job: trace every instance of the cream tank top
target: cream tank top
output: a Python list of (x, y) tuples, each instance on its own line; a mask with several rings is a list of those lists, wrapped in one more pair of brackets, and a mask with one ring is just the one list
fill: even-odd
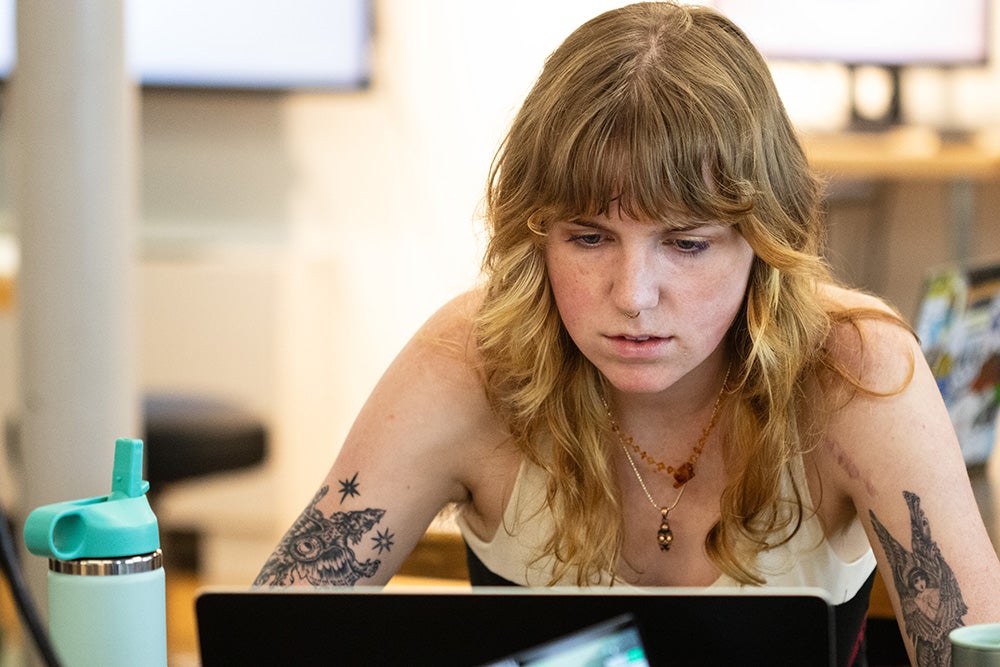
[[(467, 545), (489, 570), (509, 581), (524, 586), (547, 587), (552, 566), (552, 555), (536, 560), (552, 528), (554, 519), (545, 506), (546, 475), (543, 469), (525, 460), (521, 465), (511, 497), (505, 510), (502, 524), (490, 540), (483, 540), (471, 530), (460, 510), (456, 520)], [(853, 598), (863, 586), (876, 566), (875, 556), (870, 547), (858, 558), (850, 562), (842, 560), (825, 537), (819, 518), (807, 510), (800, 528), (790, 541), (761, 553), (757, 562), (770, 587), (813, 587), (825, 590), (833, 605), (841, 604)], [(792, 474), (801, 493), (804, 508), (812, 506), (801, 457), (796, 457), (783, 478), (783, 491), (790, 497)], [(742, 584), (723, 574), (711, 587), (741, 588)], [(634, 587), (605, 572), (598, 585)], [(575, 572), (568, 572), (559, 585), (575, 585)]]

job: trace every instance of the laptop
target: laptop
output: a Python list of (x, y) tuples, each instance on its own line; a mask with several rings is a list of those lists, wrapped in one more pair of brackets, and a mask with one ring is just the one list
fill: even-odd
[(834, 611), (825, 592), (817, 589), (706, 589), (672, 588), (623, 592), (616, 589), (422, 588), (378, 589), (204, 589), (195, 600), (201, 664), (205, 667), (239, 664), (330, 665), (452, 665), (456, 666), (571, 665), (720, 665), (749, 664), (834, 665)]

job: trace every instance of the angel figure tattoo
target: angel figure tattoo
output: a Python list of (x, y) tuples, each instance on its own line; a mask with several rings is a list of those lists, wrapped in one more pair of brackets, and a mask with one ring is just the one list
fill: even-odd
[(942, 557), (939, 547), (933, 540), (927, 519), (920, 506), (920, 496), (904, 490), (903, 494), (909, 509), (911, 524), (911, 550), (907, 549), (889, 533), (872, 511), (868, 513), (891, 567), (894, 584), (899, 596), (905, 629), (915, 649), (917, 665), (926, 667), (950, 664), (951, 650), (947, 634), (955, 628), (964, 625), (963, 618), (968, 610), (951, 569)]

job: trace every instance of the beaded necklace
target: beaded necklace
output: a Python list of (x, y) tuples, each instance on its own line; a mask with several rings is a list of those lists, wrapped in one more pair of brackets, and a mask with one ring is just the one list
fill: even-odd
[[(679, 503), (687, 484), (695, 475), (695, 467), (707, 441), (717, 422), (719, 411), (726, 389), (731, 368), (728, 367), (708, 424), (703, 430), (687, 461), (676, 468), (655, 460), (633, 443), (633, 438), (624, 434), (614, 417), (606, 400), (602, 397), (608, 416), (611, 428), (616, 435), (639, 484), (651, 505), (661, 513), (660, 524), (657, 534), (657, 541), (661, 551), (668, 551), (673, 543), (674, 536), (669, 524), (668, 515)], [(654, 466), (657, 471), (664, 471), (674, 477), (674, 486), (680, 490), (672, 503), (668, 506), (657, 503), (648, 489), (633, 458), (630, 448), (636, 452), (640, 458)]]

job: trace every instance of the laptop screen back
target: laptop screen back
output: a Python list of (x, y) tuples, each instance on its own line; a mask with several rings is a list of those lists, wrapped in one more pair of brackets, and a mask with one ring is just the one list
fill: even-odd
[[(246, 664), (443, 665), (674, 665), (787, 664), (832, 665), (834, 658), (833, 608), (823, 593), (810, 589), (762, 590), (755, 594), (725, 589), (657, 589), (653, 592), (621, 592), (611, 590), (477, 588), (473, 589), (361, 589), (325, 591), (282, 589), (273, 591), (209, 590), (198, 594), (196, 608), (202, 665)], [(609, 646), (617, 647), (628, 661), (564, 662), (574, 649), (592, 657)]]

